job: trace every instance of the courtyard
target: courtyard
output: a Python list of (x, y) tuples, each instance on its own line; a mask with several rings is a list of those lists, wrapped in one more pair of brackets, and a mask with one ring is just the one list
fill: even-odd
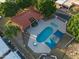
[[(30, 33), (29, 41), (28, 41), (28, 46), (29, 46), (29, 48), (31, 48), (32, 51), (36, 53), (50, 53), (51, 52), (51, 48), (56, 48), (57, 46), (56, 45), (57, 45), (61, 38), (61, 36), (63, 36), (65, 32), (66, 33), (66, 23), (63, 22), (57, 18), (53, 18), (48, 20), (48, 21), (40, 20), (40, 21), (38, 21), (38, 25), (36, 27), (31, 27), (27, 29), (27, 32)], [(41, 32), (43, 32), (47, 27), (50, 27), (52, 29), (52, 33), (47, 38), (44, 37), (44, 38), (41, 38), (39, 35), (40, 35)], [(55, 37), (55, 34), (56, 32), (62, 33), (62, 35), (58, 34), (60, 37)], [(37, 41), (37, 37), (40, 40), (46, 39), (44, 41), (40, 42)], [(52, 39), (50, 39), (55, 37), (55, 39), (53, 39), (54, 41), (51, 41)], [(47, 34), (49, 34), (49, 32), (48, 33), (45, 32), (47, 36)], [(43, 34), (43, 33), (41, 34), (42, 37), (42, 34), (45, 35), (45, 34)], [(39, 37), (38, 37), (39, 36)], [(39, 38), (40, 37), (40, 38)]]

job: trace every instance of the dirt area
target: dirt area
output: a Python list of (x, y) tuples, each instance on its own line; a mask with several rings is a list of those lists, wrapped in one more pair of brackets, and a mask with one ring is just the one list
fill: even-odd
[(72, 59), (79, 59), (79, 43), (73, 43), (70, 45), (69, 46), (67, 49), (66, 55), (67, 55)]

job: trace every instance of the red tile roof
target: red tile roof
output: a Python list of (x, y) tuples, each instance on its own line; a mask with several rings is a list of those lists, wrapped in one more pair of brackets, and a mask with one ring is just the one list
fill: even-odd
[(28, 20), (32, 17), (35, 18), (37, 20), (41, 19), (42, 18), (44, 17), (38, 12), (32, 8), (29, 9), (29, 10), (16, 16), (12, 17), (12, 22), (16, 23), (17, 24), (22, 27), (23, 30), (31, 24), (32, 23)]

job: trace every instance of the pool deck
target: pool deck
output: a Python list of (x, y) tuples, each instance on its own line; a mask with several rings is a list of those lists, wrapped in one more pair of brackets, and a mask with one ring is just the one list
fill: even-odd
[[(42, 43), (41, 44), (37, 42), (36, 42), (37, 41), (33, 39), (35, 38), (31, 36), (29, 41), (28, 44), (29, 48), (31, 48), (33, 52), (38, 53), (50, 53), (51, 49), (46, 45)], [(35, 42), (38, 44), (35, 46), (33, 44)]]
[[(65, 33), (66, 31), (66, 23), (63, 22), (58, 19), (54, 18), (56, 19), (52, 19), (47, 21), (40, 20), (38, 23), (38, 26), (34, 27), (31, 27), (28, 29), (27, 30), (29, 33), (37, 36), (39, 33), (47, 27), (49, 26), (53, 27), (54, 31), (54, 33), (57, 29)], [(53, 25), (51, 24), (52, 22), (53, 24)], [(55, 26), (56, 24), (58, 26)], [(54, 25), (54, 24), (55, 24), (55, 25)]]
[[(37, 35), (41, 33), (41, 31), (42, 31), (47, 27), (49, 26), (53, 28), (53, 33), (52, 34), (56, 32), (58, 30), (59, 30), (64, 33), (66, 32), (66, 23), (63, 22), (56, 18), (46, 21), (41, 20), (38, 22), (38, 26), (34, 27), (30, 27), (30, 28), (26, 30), (31, 34), (30, 36), (28, 44), (29, 48), (31, 48), (31, 50), (37, 53), (50, 53), (51, 49), (46, 45), (43, 43), (37, 43), (38, 46), (34, 47), (36, 46), (33, 46), (33, 42), (37, 41), (36, 40)], [(49, 35), (52, 36), (54, 35)]]

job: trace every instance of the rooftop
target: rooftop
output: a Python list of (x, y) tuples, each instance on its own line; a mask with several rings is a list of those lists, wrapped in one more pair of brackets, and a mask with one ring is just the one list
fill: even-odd
[(4, 3), (6, 0), (0, 0), (0, 2)]
[(79, 6), (79, 0), (78, 0), (74, 2), (72, 3)]
[(64, 4), (65, 6), (70, 7), (74, 1), (75, 0), (67, 0)]
[(23, 30), (30, 25), (31, 25), (31, 22), (28, 20), (32, 17), (37, 20), (42, 19), (40, 18), (44, 18), (42, 16), (38, 11), (34, 10), (33, 6), (32, 8), (28, 8), (30, 9), (20, 14), (13, 17), (12, 18), (12, 22), (13, 22), (17, 24), (22, 27)]
[(66, 1), (68, 0), (57, 0), (56, 3), (61, 4), (62, 4)]
[(0, 36), (0, 57), (1, 57), (10, 50), (9, 49), (9, 48), (6, 44), (2, 39)]
[(19, 55), (15, 52), (10, 52), (8, 55), (3, 58), (4, 59), (21, 59)]
[(2, 57), (4, 59), (26, 59), (24, 57), (19, 50), (15, 49), (16, 50), (13, 50), (9, 47), (8, 46), (6, 43), (6, 40), (4, 43), (4, 38), (3, 40), (0, 36), (0, 59)]
[(56, 3), (59, 4), (69, 7), (71, 7), (73, 4), (78, 5), (79, 5), (79, 1), (77, 0), (57, 0)]

